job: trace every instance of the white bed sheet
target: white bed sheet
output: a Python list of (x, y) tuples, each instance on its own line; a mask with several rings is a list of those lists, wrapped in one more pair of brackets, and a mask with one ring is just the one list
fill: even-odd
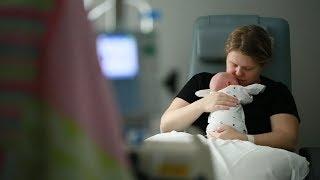
[[(259, 146), (247, 141), (235, 140), (208, 139), (201, 135), (197, 135), (203, 143), (208, 145), (210, 150), (213, 169), (213, 175), (215, 180), (258, 180), (301, 180), (306, 177), (309, 171), (309, 162), (303, 157), (295, 153), (281, 149), (268, 147), (269, 146)], [(175, 141), (180, 140), (184, 142), (190, 141), (192, 137), (190, 134), (182, 132), (174, 132), (158, 134), (147, 139), (149, 141), (157, 140), (158, 141)]]

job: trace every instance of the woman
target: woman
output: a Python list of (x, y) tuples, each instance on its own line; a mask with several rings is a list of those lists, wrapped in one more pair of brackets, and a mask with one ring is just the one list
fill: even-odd
[[(265, 84), (266, 88), (263, 93), (254, 96), (254, 101), (250, 104), (243, 106), (249, 135), (238, 132), (230, 126), (222, 126), (219, 130), (210, 133), (211, 137), (226, 139), (237, 139), (246, 141), (248, 140), (256, 144), (290, 150), (294, 150), (297, 144), (299, 117), (293, 97), (287, 87), (280, 82), (276, 82), (260, 75), (266, 63), (271, 60), (272, 52), (272, 42), (267, 32), (261, 27), (254, 25), (250, 25), (237, 28), (229, 35), (225, 48), (226, 56), (226, 72), (233, 74), (237, 79), (240, 85), (246, 86), (255, 83)], [(193, 76), (181, 90), (161, 117), (161, 121), (160, 128), (162, 132), (168, 132), (174, 130), (179, 131), (184, 130), (190, 126), (193, 125), (204, 131), (207, 125), (208, 114), (213, 111), (225, 109), (237, 105), (238, 99), (219, 92), (215, 92), (203, 98), (196, 97), (194, 93), (198, 90), (207, 88), (213, 74), (209, 73), (200, 73)]]

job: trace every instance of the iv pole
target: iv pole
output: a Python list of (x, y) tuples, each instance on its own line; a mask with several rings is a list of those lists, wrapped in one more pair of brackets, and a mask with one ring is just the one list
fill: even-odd
[(105, 0), (105, 1), (88, 12), (88, 16), (89, 20), (94, 21), (110, 10), (115, 7), (116, 9), (115, 21), (116, 27), (117, 29), (121, 29), (123, 26), (122, 21), (123, 23), (123, 4), (126, 4), (135, 7), (138, 11), (140, 15), (140, 31), (143, 33), (149, 33), (153, 31), (154, 29), (154, 20), (152, 7), (144, 0)]

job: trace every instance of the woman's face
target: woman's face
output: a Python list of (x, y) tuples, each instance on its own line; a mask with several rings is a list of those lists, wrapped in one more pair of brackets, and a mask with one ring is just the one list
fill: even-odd
[(233, 74), (237, 79), (240, 85), (245, 86), (255, 83), (259, 83), (260, 81), (260, 75), (263, 67), (250, 57), (242, 54), (240, 51), (232, 51), (227, 55), (226, 64), (226, 72)]

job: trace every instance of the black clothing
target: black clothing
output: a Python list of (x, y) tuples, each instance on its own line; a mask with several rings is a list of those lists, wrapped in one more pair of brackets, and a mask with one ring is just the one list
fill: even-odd
[[(259, 134), (264, 133), (271, 132), (271, 122), (270, 117), (275, 114), (281, 113), (285, 113), (294, 115), (300, 123), (300, 119), (299, 117), (294, 99), (291, 93), (287, 87), (283, 84), (279, 82), (274, 81), (265, 77), (261, 76), (260, 78), (261, 80), (260, 84), (266, 85), (264, 92), (254, 95), (252, 103), (244, 105), (242, 105), (244, 110), (245, 117), (245, 121), (247, 128), (249, 134)], [(200, 98), (195, 95), (195, 92), (202, 89), (209, 89), (209, 84), (211, 79), (214, 74), (203, 72), (205, 73), (200, 73), (193, 76), (180, 91), (177, 96), (178, 97), (188, 102), (188, 103), (192, 103)], [(204, 113), (191, 125), (193, 125), (200, 128), (204, 133), (208, 124), (207, 121), (209, 113)]]

